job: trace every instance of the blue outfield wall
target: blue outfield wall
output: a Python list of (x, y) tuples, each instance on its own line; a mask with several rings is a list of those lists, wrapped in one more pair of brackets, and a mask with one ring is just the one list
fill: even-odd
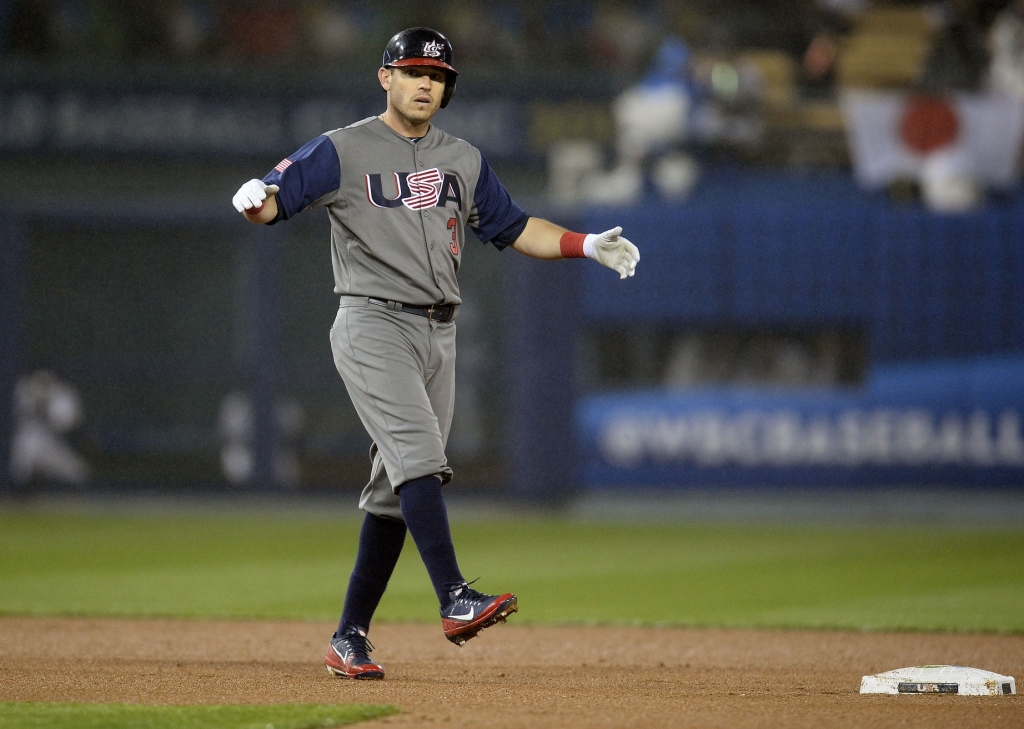
[(721, 388), (645, 391), (596, 395), (582, 399), (576, 408), (581, 449), (580, 482), (586, 487), (660, 487), (733, 485), (834, 486), (901, 484), (1024, 486), (1024, 356), (1001, 358), (982, 358), (878, 367), (862, 388), (843, 390), (758, 390)]
[(883, 195), (860, 192), (850, 175), (714, 170), (709, 170), (691, 199), (681, 205), (655, 201), (631, 207), (592, 209), (586, 216), (585, 230), (600, 231), (621, 224), (624, 234), (640, 246), (642, 258), (635, 278), (624, 284), (596, 266), (585, 270), (582, 294), (582, 323), (649, 323), (712, 326), (774, 327), (855, 326), (867, 335), (871, 363), (1024, 351), (1024, 195), (1020, 191), (992, 200), (980, 210), (964, 215), (938, 215), (915, 205), (895, 206)]
[(848, 174), (709, 169), (691, 199), (680, 205), (652, 200), (638, 206), (589, 210), (584, 229), (598, 231), (618, 225), (640, 246), (642, 258), (635, 278), (623, 282), (596, 266), (582, 272), (578, 325), (583, 329), (642, 326), (804, 330), (850, 328), (864, 333), (869, 377), (861, 388), (812, 390), (732, 389), (663, 390), (583, 396), (576, 404), (579, 485), (585, 488), (700, 485), (851, 486), (910, 484), (1024, 486), (1024, 442), (1020, 431), (1024, 402), (1024, 195), (1021, 190), (993, 197), (977, 212), (944, 216), (859, 190)]

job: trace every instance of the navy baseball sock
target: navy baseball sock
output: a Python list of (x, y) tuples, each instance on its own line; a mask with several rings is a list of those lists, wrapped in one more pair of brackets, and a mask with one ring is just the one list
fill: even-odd
[(457, 563), (439, 476), (428, 476), (406, 482), (399, 490), (401, 511), (429, 575), (441, 606), (447, 605), (449, 601), (449, 589), (452, 583), (461, 583), (463, 579)]
[(360, 627), (365, 631), (369, 629), (371, 619), (383, 595), (403, 547), (407, 530), (405, 524), (396, 520), (381, 518), (367, 513), (362, 526), (356, 561), (349, 582), (342, 614), (338, 629), (339, 634), (343, 632), (347, 624)]

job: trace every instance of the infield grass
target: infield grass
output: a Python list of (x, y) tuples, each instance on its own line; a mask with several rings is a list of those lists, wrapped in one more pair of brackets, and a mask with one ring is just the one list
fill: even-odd
[(326, 729), (390, 715), (399, 712), (395, 707), (352, 704), (338, 705), (309, 704), (161, 706), (114, 703), (76, 704), (68, 703), (0, 702), (0, 729), (181, 729)]
[[(551, 519), (455, 521), (453, 528), (460, 564), (466, 578), (483, 577), (476, 586), (485, 592), (516, 591), (521, 603), (515, 622), (660, 624), (706, 626), (802, 627), (1024, 632), (1024, 533), (942, 528), (703, 526), (688, 524), (593, 524)], [(340, 611), (359, 531), (358, 519), (334, 520), (325, 516), (102, 516), (13, 513), (0, 516), (0, 614), (336, 619)], [(377, 616), (382, 621), (437, 621), (437, 607), (430, 583), (410, 539)]]

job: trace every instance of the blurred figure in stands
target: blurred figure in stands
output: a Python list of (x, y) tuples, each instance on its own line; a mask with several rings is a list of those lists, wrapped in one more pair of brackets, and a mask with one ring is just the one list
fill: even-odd
[(965, 91), (976, 91), (980, 89), (989, 61), (989, 55), (986, 48), (982, 17), (979, 9), (972, 6), (969, 10), (960, 3), (949, 2), (942, 5), (941, 21), (926, 62), (920, 85), (923, 90), (934, 92)]
[(60, 380), (48, 371), (39, 371), (18, 380), (15, 386), (15, 427), (11, 456), (11, 476), (15, 483), (26, 484), (35, 476), (45, 479), (75, 484), (85, 483), (89, 476), (89, 468), (83, 459), (67, 444), (62, 436), (77, 427), (82, 421), (83, 413), (79, 395), (73, 386)]
[(1014, 0), (997, 18), (990, 31), (988, 38), (988, 45), (992, 58), (989, 70), (989, 85), (992, 91), (1024, 100), (1024, 0)]
[(690, 49), (680, 38), (667, 37), (658, 50), (651, 70), (640, 83), (626, 90), (614, 101), (613, 110), (617, 132), (617, 167), (607, 174), (593, 179), (585, 196), (592, 201), (610, 204), (626, 204), (636, 201), (642, 194), (645, 173), (649, 173), (651, 180), (661, 196), (670, 199), (684, 199), (693, 188), (699, 173), (696, 162), (679, 148), (686, 137), (689, 119), (695, 100), (694, 84), (690, 75)]

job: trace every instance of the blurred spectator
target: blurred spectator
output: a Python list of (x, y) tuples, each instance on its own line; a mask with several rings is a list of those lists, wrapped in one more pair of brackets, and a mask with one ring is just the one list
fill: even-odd
[(610, 173), (590, 179), (585, 196), (592, 201), (610, 204), (626, 204), (634, 201), (642, 194), (646, 173), (663, 197), (678, 199), (686, 197), (696, 182), (698, 172), (696, 163), (678, 148), (686, 136), (689, 118), (694, 104), (694, 89), (690, 75), (690, 49), (681, 39), (670, 37), (661, 43), (650, 71), (640, 83), (624, 91), (614, 102), (613, 109), (617, 130), (617, 166)]
[(617, 150), (620, 161), (637, 165), (649, 154), (663, 151), (681, 141), (685, 135), (688, 114), (693, 105), (694, 93), (689, 67), (691, 54), (688, 46), (680, 39), (671, 37), (663, 41), (650, 70), (640, 83), (624, 92), (615, 102), (615, 114), (618, 130)]
[(988, 41), (992, 59), (989, 71), (989, 85), (993, 91), (1018, 98), (1024, 99), (1024, 0), (1015, 0), (997, 18), (990, 31)]
[(834, 93), (836, 69), (842, 39), (849, 31), (853, 21), (866, 7), (866, 0), (816, 0), (806, 23), (810, 31), (810, 39), (800, 57), (801, 85), (803, 93), (810, 97), (831, 97)]
[(80, 398), (75, 388), (47, 371), (38, 371), (17, 381), (14, 392), (15, 420), (10, 462), (11, 476), (16, 483), (24, 484), (36, 477), (79, 485), (89, 479), (89, 467), (62, 437), (82, 423), (83, 413)]
[(972, 91), (979, 89), (989, 64), (989, 59), (983, 32), (975, 16), (953, 5), (947, 5), (939, 31), (927, 59), (921, 85), (925, 89), (935, 91), (961, 90)]
[(829, 80), (833, 72), (838, 55), (838, 43), (835, 37), (828, 33), (820, 33), (813, 38), (802, 58), (802, 68), (804, 76), (811, 84), (818, 85)]

